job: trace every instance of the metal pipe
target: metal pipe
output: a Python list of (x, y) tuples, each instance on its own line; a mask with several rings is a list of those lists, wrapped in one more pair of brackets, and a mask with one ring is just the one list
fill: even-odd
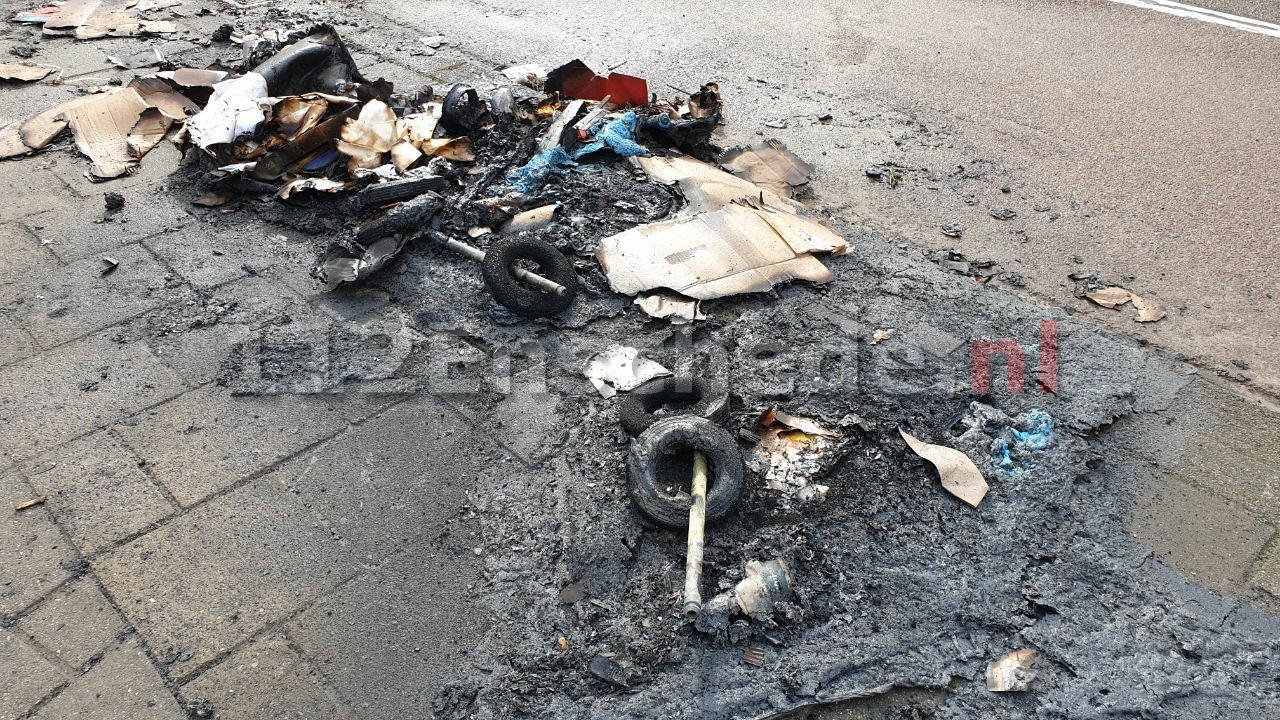
[[(545, 292), (559, 296), (563, 296), (567, 291), (565, 287), (551, 280), (536, 274), (524, 268), (517, 267), (512, 269), (513, 275), (517, 278)], [(486, 254), (482, 250), (441, 234), (444, 246), (449, 249), (477, 262), (483, 262)]]
[(702, 603), (700, 588), (703, 561), (708, 465), (706, 457), (701, 452), (694, 452), (693, 475), (691, 492), (692, 498), (687, 544), (686, 571), (683, 608), (686, 615), (696, 615), (701, 611)]

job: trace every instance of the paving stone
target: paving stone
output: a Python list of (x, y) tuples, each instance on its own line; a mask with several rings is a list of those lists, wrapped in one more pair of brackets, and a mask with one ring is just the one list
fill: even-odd
[[(90, 161), (76, 153), (71, 154), (70, 161), (53, 165), (51, 169), (77, 197), (95, 201), (90, 207), (101, 215), (105, 208), (103, 195), (107, 192), (117, 192), (126, 198), (125, 213), (131, 204), (138, 208), (150, 208), (162, 206), (183, 211), (190, 216), (187, 195), (190, 189), (186, 182), (176, 183), (169, 177), (185, 163), (199, 162), (199, 156), (193, 153), (184, 158), (180, 149), (167, 141), (158, 145), (144, 157), (135, 173), (105, 181), (97, 181), (89, 175)], [(127, 216), (122, 212), (112, 217), (129, 221), (140, 217), (142, 213)]]
[(1217, 495), (1169, 478), (1162, 478), (1160, 482), (1147, 484), (1137, 502), (1130, 527), (1135, 536), (1154, 550), (1157, 558), (1209, 589), (1230, 594), (1240, 594), (1254, 559), (1275, 533), (1275, 529)]
[(317, 514), (326, 529), (354, 548), (364, 562), (378, 562), (409, 546), (423, 552), (463, 505), (478, 473), (495, 462), (492, 443), (460, 422), (428, 395), (398, 405), (293, 460), (262, 479), (272, 487), (293, 495), (305, 507)]
[[(107, 54), (116, 55), (132, 45), (128, 40), (120, 38), (99, 38), (91, 42), (77, 41), (70, 37), (45, 37), (32, 37), (27, 43), (41, 51), (32, 61), (57, 66), (63, 69), (61, 78), (65, 80), (89, 73), (96, 77), (102, 77), (104, 85), (108, 78), (117, 77), (128, 78), (126, 74), (118, 69), (106, 59)], [(42, 110), (57, 101), (56, 97), (52, 102), (47, 100), (35, 106), (25, 106), (20, 115), (28, 114), (33, 110)], [(63, 86), (40, 83), (23, 87), (35, 89), (43, 85), (53, 88), (70, 90), (74, 95), (75, 85)], [(32, 28), (38, 34), (38, 29)]]
[(0, 718), (8, 719), (19, 717), (53, 690), (68, 679), (69, 673), (63, 668), (45, 658), (42, 654), (17, 632), (0, 628)]
[(100, 431), (40, 456), (31, 463), (26, 475), (38, 493), (50, 497), (46, 506), (85, 554), (93, 554), (171, 514), (175, 509), (141, 468), (136, 458), (106, 431)]
[(321, 397), (312, 395), (232, 396), (224, 388), (206, 386), (142, 413), (116, 428), (130, 447), (147, 462), (154, 477), (165, 485), (181, 504), (188, 506), (336, 432), (346, 424), (345, 417), (327, 406)]
[(186, 716), (164, 684), (162, 679), (136, 641), (131, 640), (110, 651), (86, 674), (72, 681), (70, 685), (34, 715), (37, 720), (185, 720)]
[[(158, 191), (147, 185), (127, 186), (113, 184), (96, 187), (89, 197), (60, 202), (43, 212), (25, 217), (21, 222), (58, 257), (68, 262), (103, 253), (114, 255), (124, 246), (164, 232), (175, 231), (195, 222), (183, 201), (170, 197), (167, 191)], [(103, 192), (118, 192), (126, 198), (124, 209), (108, 214), (103, 203)], [(154, 160), (151, 153), (143, 162)]]
[[(490, 420), (472, 423), (472, 427), (494, 428), (494, 439), (501, 439), (503, 447), (527, 463), (536, 464), (541, 462), (554, 452), (566, 430), (559, 414), (548, 410), (554, 407), (558, 398), (546, 391), (545, 369), (538, 367), (519, 372), (512, 377), (502, 400), (493, 407)], [(516, 433), (502, 433), (501, 429), (519, 427), (523, 431)]]
[(274, 623), (283, 620), (354, 574), (356, 568), (349, 552), (312, 521), (294, 501), (252, 483), (217, 498), (93, 562), (99, 577), (174, 679), (180, 679)]
[(1264, 603), (1274, 615), (1280, 613), (1280, 551), (1273, 550), (1258, 563), (1249, 582), (1253, 589), (1264, 591), (1268, 596)]
[(91, 333), (158, 306), (173, 301), (188, 292), (175, 284), (169, 272), (143, 247), (131, 246), (119, 249), (110, 256), (119, 261), (118, 269), (104, 275), (102, 258), (96, 256), (83, 259), (36, 276), (23, 283), (11, 283), (0, 286), (0, 308), (28, 331), (41, 346), (48, 348)]
[(195, 301), (158, 309), (129, 323), (130, 337), (144, 337), (155, 354), (175, 369), (190, 385), (201, 385), (219, 377), (226, 363), (238, 346), (268, 335), (277, 327), (309, 325), (325, 319), (320, 312), (306, 303), (288, 288), (266, 277), (250, 276), (207, 291), (198, 291)]
[(238, 225), (226, 222), (221, 224), (191, 226), (187, 232), (162, 234), (144, 242), (171, 267), (197, 288), (208, 288), (279, 266), (306, 274), (317, 258), (315, 243), (296, 233), (253, 222)]
[(332, 317), (342, 320), (358, 320), (390, 307), (393, 299), (391, 293), (380, 287), (356, 284), (337, 293), (326, 291), (309, 276), (310, 265), (299, 267), (280, 265), (265, 272), (271, 276), (293, 289), (308, 302)]
[(66, 664), (74, 668), (81, 668), (110, 645), (125, 628), (122, 620), (93, 581), (83, 578), (71, 582), (46, 599), (34, 610), (19, 621), (18, 628), (42, 646), (58, 655)]
[(182, 688), (182, 693), (188, 702), (203, 698), (212, 702), (216, 718), (223, 720), (350, 720), (355, 717), (341, 702), (339, 698), (289, 645), (283, 636), (273, 634), (258, 639), (241, 649)]
[(0, 615), (14, 614), (29, 606), (71, 576), (77, 556), (73, 547), (63, 537), (45, 509), (39, 506), (21, 511), (11, 510), (16, 506), (35, 497), (24, 481), (14, 472), (8, 472), (0, 480), (0, 559)]
[(95, 428), (107, 426), (123, 416), (181, 392), (183, 387), (177, 375), (152, 355), (148, 348), (140, 343), (117, 344), (104, 333), (99, 333), (0, 369), (0, 388), (21, 388), (22, 393), (0, 392), (0, 425), (6, 428), (0, 435), (0, 448), (18, 458), (27, 458), (66, 442)]
[(36, 354), (39, 350), (33, 339), (20, 327), (4, 316), (0, 316), (0, 366), (13, 363)]
[[(448, 562), (409, 552), (387, 564), (386, 568), (355, 580), (311, 607), (289, 626), (289, 635), (316, 667), (363, 718), (374, 720), (427, 716), (439, 689), (450, 681), (484, 634), (489, 620), (466, 587), (475, 581), (479, 560), (463, 550), (462, 556)], [(421, 612), (406, 612), (406, 608), (420, 608)]]
[(0, 267), (0, 285), (15, 283), (30, 283), (32, 279), (42, 277), (47, 273), (60, 267), (62, 263), (28, 231), (18, 223), (2, 223), (0, 227), (0, 252), (5, 259), (4, 265)]
[(1124, 445), (1133, 448), (1132, 453), (1145, 456), (1161, 474), (1220, 495), (1272, 525), (1280, 526), (1280, 464), (1275, 462), (1275, 448), (1280, 447), (1280, 423), (1275, 422), (1274, 412), (1235, 389), (1210, 381), (1197, 380), (1179, 395), (1168, 409), (1158, 414), (1139, 414), (1132, 417), (1133, 428), (1127, 436), (1141, 437), (1144, 442)]

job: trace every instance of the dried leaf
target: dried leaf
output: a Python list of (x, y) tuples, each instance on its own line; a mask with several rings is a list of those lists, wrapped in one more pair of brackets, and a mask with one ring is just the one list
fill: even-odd
[(1132, 296), (1129, 291), (1119, 287), (1109, 287), (1089, 292), (1085, 294), (1086, 298), (1099, 305), (1106, 308), (1115, 308), (1129, 302)]
[(977, 507), (987, 494), (989, 487), (981, 472), (968, 456), (955, 449), (923, 442), (900, 428), (899, 433), (914, 453), (932, 463), (938, 470), (943, 487), (950, 493), (973, 507)]
[(1166, 312), (1163, 306), (1153, 301), (1148, 300), (1136, 294), (1131, 294), (1131, 300), (1138, 313), (1134, 318), (1135, 321), (1143, 323), (1156, 322), (1166, 317)]
[(22, 511), (34, 507), (42, 505), (47, 501), (47, 497), (43, 496), (22, 502), (14, 507), (15, 512)]

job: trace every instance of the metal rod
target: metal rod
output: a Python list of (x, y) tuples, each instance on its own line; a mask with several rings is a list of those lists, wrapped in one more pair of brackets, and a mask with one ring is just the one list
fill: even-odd
[[(559, 296), (563, 296), (567, 291), (565, 287), (551, 280), (519, 267), (515, 267), (511, 270), (515, 277), (545, 292)], [(452, 238), (445, 237), (443, 243), (445, 247), (477, 262), (483, 262), (485, 255), (484, 251)]]
[(700, 588), (703, 561), (708, 465), (706, 457), (701, 452), (694, 452), (693, 475), (691, 492), (692, 498), (687, 544), (686, 571), (683, 608), (686, 615), (696, 615), (701, 611), (702, 603)]

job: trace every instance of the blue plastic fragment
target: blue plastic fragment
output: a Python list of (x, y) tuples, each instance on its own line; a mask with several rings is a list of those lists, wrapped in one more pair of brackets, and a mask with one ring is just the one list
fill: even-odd
[(518, 192), (527, 193), (535, 191), (543, 184), (552, 173), (564, 172), (577, 164), (563, 148), (557, 145), (536, 155), (524, 166), (515, 170), (508, 174), (507, 180)]
[(507, 182), (520, 192), (527, 193), (535, 191), (545, 183), (552, 173), (563, 172), (577, 165), (576, 160), (594, 152), (607, 148), (624, 157), (646, 154), (650, 151), (636, 142), (637, 117), (634, 112), (627, 112), (606, 124), (596, 132), (592, 141), (576, 149), (571, 155), (558, 145), (536, 155), (524, 166), (508, 173)]
[(595, 134), (593, 141), (580, 147), (573, 153), (573, 157), (577, 159), (605, 148), (606, 146), (622, 157), (631, 157), (649, 153), (648, 149), (635, 141), (637, 126), (637, 113), (629, 111), (606, 124)]
[(995, 440), (992, 447), (992, 461), (994, 466), (999, 469), (1006, 470), (1014, 470), (1014, 462), (1012, 458), (1008, 440), (1002, 437)]
[(1029, 428), (1025, 431), (1010, 427), (1005, 434), (993, 441), (991, 449), (991, 459), (994, 467), (1000, 471), (1013, 474), (1028, 472), (1037, 466), (1031, 454), (1043, 450), (1051, 444), (1054, 424), (1052, 417), (1046, 412), (1039, 410), (1031, 410), (1024, 415), (1022, 424)]
[(1011, 431), (1018, 444), (1025, 449), (1036, 451), (1045, 449), (1052, 441), (1052, 433), (1054, 425), (1053, 419), (1045, 412), (1034, 408), (1026, 414), (1026, 424), (1029, 429), (1023, 432), (1013, 427)]
[(304, 166), (303, 172), (318, 172), (326, 168), (338, 159), (340, 152), (336, 149), (331, 148), (322, 152)]

